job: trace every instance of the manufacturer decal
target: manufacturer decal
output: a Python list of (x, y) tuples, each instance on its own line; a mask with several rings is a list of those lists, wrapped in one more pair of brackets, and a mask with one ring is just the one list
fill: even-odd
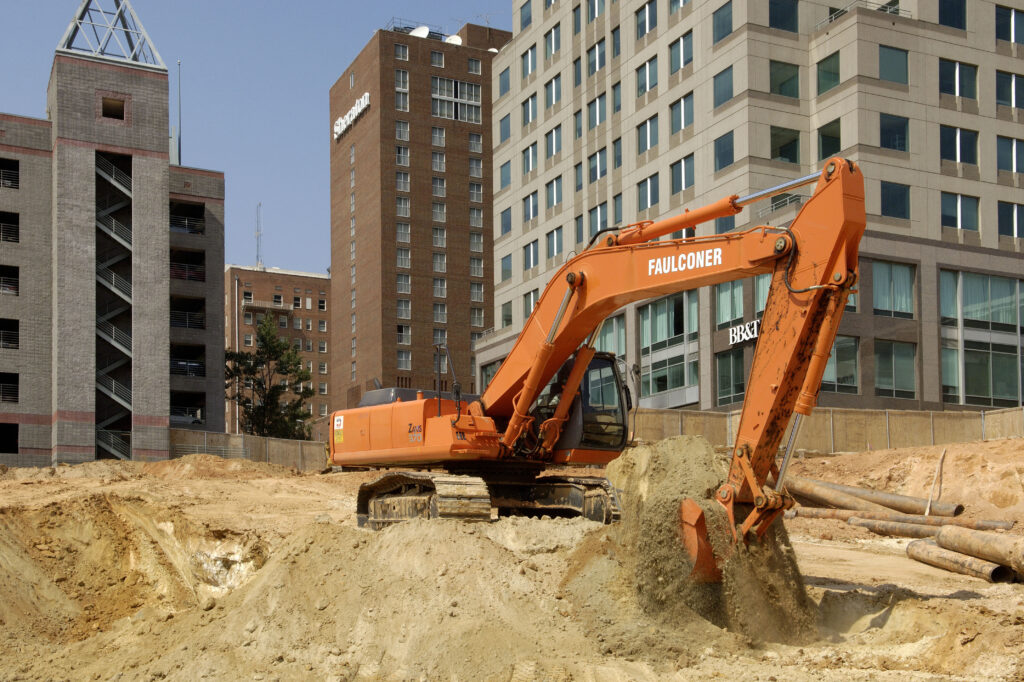
[(722, 248), (709, 248), (701, 251), (693, 251), (672, 256), (667, 256), (649, 259), (648, 264), (648, 276), (659, 275), (703, 268), (722, 264)]

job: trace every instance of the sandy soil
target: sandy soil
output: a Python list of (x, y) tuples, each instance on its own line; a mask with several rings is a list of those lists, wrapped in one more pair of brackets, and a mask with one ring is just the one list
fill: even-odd
[[(375, 473), (300, 474), (285, 468), (199, 455), (159, 464), (101, 462), (42, 470), (0, 471), (0, 679), (255, 679), (664, 680), (668, 679), (837, 680), (1024, 679), (1024, 583), (994, 585), (913, 562), (904, 556), (905, 543), (832, 521), (795, 518), (786, 522), (769, 547), (737, 552), (726, 568), (726, 582), (702, 599), (686, 592), (667, 517), (680, 496), (706, 497), (724, 463), (704, 443), (683, 437), (626, 452), (607, 472), (622, 492), (626, 521), (609, 527), (582, 520), (510, 518), (487, 524), (412, 521), (375, 534), (355, 527), (355, 491)], [(1024, 440), (948, 446), (941, 499), (963, 501), (972, 517), (1019, 519), (1024, 508)], [(927, 494), (941, 447), (810, 458), (793, 463), (798, 474), (912, 494)]]

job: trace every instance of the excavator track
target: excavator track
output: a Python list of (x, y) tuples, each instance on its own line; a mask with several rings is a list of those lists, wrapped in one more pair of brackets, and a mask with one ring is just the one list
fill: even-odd
[(405, 471), (387, 473), (375, 481), (361, 485), (357, 498), (357, 518), (359, 526), (379, 530), (394, 523), (419, 518), (457, 519), (467, 521), (492, 521), (503, 515), (545, 515), (567, 517), (583, 517), (604, 523), (616, 522), (622, 517), (617, 492), (607, 479), (598, 477), (498, 475), (494, 472), (478, 475)]

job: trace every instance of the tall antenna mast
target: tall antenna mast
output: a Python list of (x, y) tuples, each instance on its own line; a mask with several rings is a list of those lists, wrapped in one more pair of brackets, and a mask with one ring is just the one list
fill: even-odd
[(257, 206), (256, 221), (256, 229), (255, 233), (256, 243), (256, 267), (261, 270), (265, 269), (261, 254), (262, 230), (262, 202), (258, 202)]

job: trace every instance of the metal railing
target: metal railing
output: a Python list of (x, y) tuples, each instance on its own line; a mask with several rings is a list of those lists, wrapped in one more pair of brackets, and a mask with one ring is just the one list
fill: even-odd
[(132, 348), (132, 335), (120, 329), (110, 322), (105, 320), (99, 319), (96, 325), (98, 330), (110, 338), (115, 342), (126, 349), (130, 352)]
[(131, 299), (132, 295), (132, 282), (128, 279), (114, 272), (108, 268), (97, 268), (97, 277), (102, 281), (125, 296), (126, 298)]
[(209, 454), (218, 456), (224, 458), (238, 458), (249, 459), (249, 449), (245, 447), (216, 446), (181, 444), (173, 444), (171, 450), (171, 458), (178, 458), (190, 454)]
[(170, 277), (175, 279), (204, 282), (206, 281), (205, 272), (205, 266), (193, 264), (179, 263), (171, 261), (170, 266)]
[(20, 241), (20, 226), (15, 224), (0, 223), (0, 241), (5, 242), (11, 242), (16, 243)]
[(0, 383), (0, 402), (8, 402), (15, 403), (19, 402), (19, 384)]
[(132, 402), (132, 392), (131, 387), (117, 381), (108, 375), (98, 371), (96, 377), (97, 381), (97, 385), (103, 387), (106, 391), (115, 396), (130, 406)]
[(273, 302), (261, 300), (244, 300), (243, 298), (242, 305), (243, 309), (247, 307), (252, 308), (284, 308), (284, 302)]
[(763, 218), (774, 212), (793, 204), (801, 204), (807, 197), (803, 195), (795, 194), (785, 194), (774, 197), (768, 206), (759, 210), (757, 214), (757, 218)]
[(20, 331), (0, 330), (0, 348), (5, 349), (10, 349), (15, 350), (20, 348)]
[(19, 278), (13, 277), (0, 277), (0, 295), (10, 295), (17, 296), (19, 295), (20, 287)]
[(205, 219), (171, 215), (169, 222), (169, 226), (172, 231), (194, 234), (205, 234)]
[(14, 170), (0, 169), (0, 187), (14, 189), (18, 189), (20, 186), (20, 170)]
[(96, 218), (97, 225), (109, 233), (119, 238), (130, 245), (132, 242), (132, 232), (131, 227), (124, 224), (109, 215), (98, 215)]
[(131, 431), (116, 431), (97, 429), (96, 434), (97, 444), (103, 446), (112, 452), (121, 459), (131, 459)]
[(885, 13), (909, 18), (913, 16), (910, 11), (905, 9), (900, 8), (898, 0), (891, 0), (887, 2), (881, 2), (869, 0), (855, 0), (834, 11), (825, 19), (817, 23), (814, 30), (816, 31), (837, 20), (851, 10), (860, 7)]
[(205, 362), (192, 360), (180, 359), (171, 357), (170, 362), (170, 374), (182, 376), (201, 377), (206, 377)]
[(130, 193), (132, 188), (132, 177), (128, 174), (116, 167), (110, 160), (103, 156), (98, 154), (96, 158), (96, 165), (97, 169), (110, 178), (116, 183), (120, 185)]
[(199, 312), (176, 311), (172, 310), (170, 313), (170, 326), (173, 327), (195, 329), (205, 329), (205, 313)]
[(176, 421), (180, 423), (184, 421), (193, 424), (204, 424), (205, 420), (203, 416), (203, 408), (190, 406), (178, 406), (171, 404), (169, 411), (169, 415), (172, 422)]

